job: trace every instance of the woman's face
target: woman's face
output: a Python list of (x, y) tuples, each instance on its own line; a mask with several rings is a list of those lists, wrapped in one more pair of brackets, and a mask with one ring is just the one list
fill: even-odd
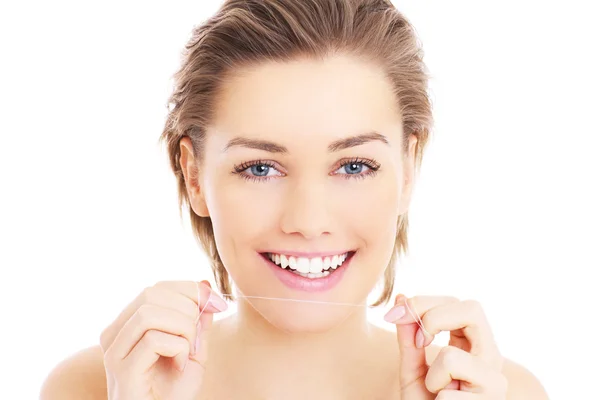
[[(246, 70), (228, 81), (217, 106), (217, 114), (207, 134), (203, 163), (198, 175), (198, 190), (189, 190), (193, 209), (198, 215), (211, 217), (218, 251), (236, 286), (243, 295), (357, 304), (363, 302), (382, 276), (392, 254), (395, 241), (397, 216), (407, 210), (413, 174), (414, 158), (402, 159), (402, 126), (396, 99), (381, 70), (347, 57), (337, 56), (323, 62), (304, 60), (291, 63), (265, 64)], [(248, 299), (254, 308), (275, 326), (288, 331), (320, 331), (338, 324), (358, 309), (353, 307), (254, 299)], [(190, 156), (190, 141), (182, 141), (183, 160)], [(411, 135), (410, 155), (414, 154), (415, 137)]]

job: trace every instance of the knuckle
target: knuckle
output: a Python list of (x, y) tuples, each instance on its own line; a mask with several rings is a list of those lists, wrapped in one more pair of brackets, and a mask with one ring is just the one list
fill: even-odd
[(466, 307), (472, 315), (476, 315), (484, 313), (483, 312), (483, 307), (481, 303), (477, 300), (473, 299), (468, 299), (464, 301), (464, 303)]
[(145, 287), (141, 293), (140, 297), (143, 303), (151, 303), (155, 296), (155, 287)]
[(164, 288), (162, 289), (169, 288), (175, 283), (172, 281), (157, 281), (159, 282), (155, 283), (154, 287), (159, 288)]
[(153, 307), (148, 304), (142, 304), (136, 311), (133, 318), (134, 318), (136, 323), (140, 325), (145, 325), (149, 323), (151, 323), (153, 314)]
[(432, 317), (431, 313), (426, 312), (421, 318), (421, 320), (423, 324), (428, 332), (433, 333), (431, 327), (433, 326), (432, 323)]
[(460, 355), (457, 350), (459, 350), (451, 346), (446, 346), (440, 350), (439, 356), (440, 358), (440, 362), (444, 368), (444, 369), (449, 370), (453, 370), (456, 365), (460, 362)]
[(486, 323), (485, 315), (481, 304), (479, 301), (472, 299), (468, 299), (463, 302), (466, 310), (466, 314), (468, 314), (468, 318), (472, 321), (476, 321), (481, 329), (481, 324)]
[(434, 393), (436, 389), (435, 385), (435, 381), (432, 368), (431, 370), (430, 368), (426, 373), (425, 378), (425, 386), (427, 390), (433, 393)]
[(164, 341), (160, 332), (155, 330), (147, 330), (141, 340), (144, 344), (146, 346), (150, 348), (155, 348), (160, 347), (162, 346)]
[(104, 355), (103, 360), (104, 365), (105, 369), (106, 369), (112, 372), (116, 372), (118, 369), (118, 364), (119, 366), (118, 360), (113, 356), (112, 351), (108, 350)]
[(453, 346), (445, 346), (440, 349), (439, 354), (440, 357), (447, 357), (449, 353), (453, 352)]
[(452, 296), (446, 296), (446, 299), (448, 303), (456, 303), (460, 302), (460, 299), (458, 297)]

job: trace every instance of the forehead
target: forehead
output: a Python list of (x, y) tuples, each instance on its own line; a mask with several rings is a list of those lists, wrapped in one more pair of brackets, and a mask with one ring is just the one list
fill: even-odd
[(321, 61), (309, 59), (296, 60), (291, 62), (270, 62), (237, 71), (235, 76), (228, 78), (221, 90), (216, 108), (214, 124), (222, 134), (229, 136), (256, 136), (282, 139), (288, 136), (308, 138), (314, 136), (328, 139), (345, 137), (352, 134), (374, 130), (386, 132), (390, 126), (399, 127), (400, 121), (399, 108), (391, 85), (386, 79), (383, 70), (375, 65), (346, 56), (334, 56)]

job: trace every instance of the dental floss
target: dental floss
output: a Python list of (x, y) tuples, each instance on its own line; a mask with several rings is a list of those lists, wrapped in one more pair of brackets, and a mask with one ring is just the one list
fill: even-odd
[(405, 303), (405, 307), (409, 312), (413, 318), (417, 323), (424, 333), (428, 334), (429, 336), (433, 336), (426, 330), (422, 321), (418, 314), (414, 313), (408, 303), (408, 300), (405, 296), (404, 301)]
[[(306, 300), (283, 298), (256, 296), (243, 296), (238, 295), (237, 298), (250, 298), (257, 299), (274, 300), (294, 302), (318, 304), (324, 304), (359, 307), (366, 307), (373, 308), (373, 306), (362, 304), (357, 304), (338, 302), (332, 302), (312, 300)], [(404, 300), (406, 308), (409, 312), (422, 331), (430, 336), (433, 336), (426, 330), (422, 321), (418, 314), (414, 313), (408, 303), (408, 299), (406, 297)], [(209, 298), (200, 312), (196, 321), (197, 324), (201, 316), (210, 302), (212, 291), (209, 294)], [(198, 305), (201, 301), (200, 294), (200, 287), (197, 283), (197, 293)], [(225, 297), (235, 297), (234, 295), (222, 294)]]
[[(239, 296), (238, 294), (237, 298), (250, 298), (261, 299), (274, 300), (285, 301), (296, 302), (307, 303), (322, 304), (341, 305), (345, 306), (364, 307), (371, 307), (373, 306), (368, 306), (364, 304), (340, 303), (342, 302), (328, 302), (326, 301), (308, 300), (293, 299), (285, 298), (266, 297), (258, 296)], [(236, 297), (233, 295), (229, 295), (223, 294), (223, 296), (230, 297)]]
[[(196, 320), (196, 324), (197, 326), (200, 319), (201, 316), (207, 307), (210, 302), (211, 297), (212, 295), (212, 291), (210, 291), (209, 294), (209, 296), (204, 306), (200, 312)], [(197, 283), (197, 304), (199, 305), (201, 301), (200, 285), (201, 284)]]

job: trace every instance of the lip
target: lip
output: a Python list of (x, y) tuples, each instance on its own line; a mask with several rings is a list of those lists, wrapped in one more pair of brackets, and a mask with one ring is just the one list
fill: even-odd
[(330, 252), (305, 252), (281, 250), (265, 250), (258, 253), (270, 253), (284, 255), (289, 256), (310, 258), (334, 256), (348, 253), (354, 250), (345, 250)]
[[(332, 273), (325, 277), (312, 279), (300, 276), (282, 268), (276, 265), (263, 253), (257, 253), (263, 261), (283, 284), (292, 289), (307, 292), (323, 292), (333, 289), (342, 279), (356, 252), (352, 250), (345, 261)], [(340, 254), (342, 253), (335, 253), (332, 255)], [(310, 253), (314, 254), (318, 253)]]

